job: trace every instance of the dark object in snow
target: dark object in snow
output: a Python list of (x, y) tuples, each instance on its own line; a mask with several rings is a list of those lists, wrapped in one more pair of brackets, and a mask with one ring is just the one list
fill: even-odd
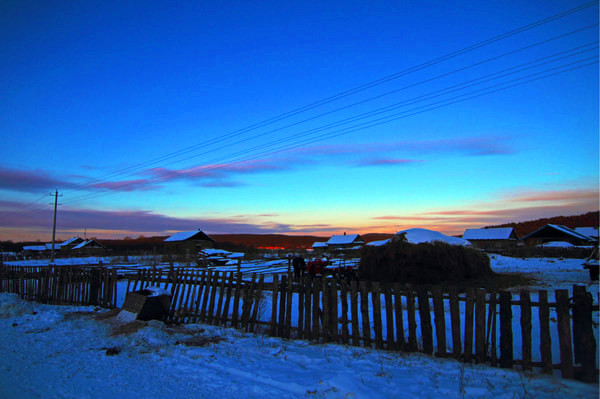
[(118, 355), (121, 351), (121, 349), (117, 347), (114, 347), (106, 349), (106, 356), (111, 356)]
[(592, 252), (592, 254), (587, 258), (583, 264), (585, 269), (589, 270), (590, 279), (596, 281), (599, 279), (600, 263), (600, 259), (598, 246), (596, 246)]
[(437, 284), (447, 282), (457, 282), (490, 276), (494, 274), (490, 266), (490, 259), (486, 254), (475, 249), (461, 246), (454, 246), (442, 242), (413, 244), (401, 239), (395, 239), (386, 246), (378, 247), (364, 247), (358, 271), (360, 280), (395, 282), (422, 284)]
[(209, 344), (210, 343), (218, 343), (222, 341), (226, 341), (226, 339), (222, 337), (217, 336), (209, 337), (197, 336), (185, 340), (183, 341), (177, 341), (176, 344), (182, 344), (186, 346), (205, 346)]
[[(170, 293), (157, 287), (149, 287), (149, 288), (133, 292), (127, 293), (122, 309), (122, 311), (130, 312), (131, 319), (141, 320), (145, 321), (154, 319), (159, 320), (163, 320), (169, 311), (171, 300)], [(123, 316), (122, 313), (119, 317)]]
[(12, 326), (13, 327), (15, 327), (19, 325), (17, 323), (13, 323)]

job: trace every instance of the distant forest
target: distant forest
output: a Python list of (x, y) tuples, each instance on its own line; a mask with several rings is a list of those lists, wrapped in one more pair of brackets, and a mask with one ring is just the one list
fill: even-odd
[(520, 238), (527, 235), (548, 224), (552, 224), (563, 225), (570, 228), (583, 227), (593, 227), (598, 228), (600, 214), (599, 210), (594, 212), (589, 212), (585, 214), (573, 216), (559, 216), (515, 223), (516, 222), (486, 227), (487, 228), (513, 227), (518, 237)]

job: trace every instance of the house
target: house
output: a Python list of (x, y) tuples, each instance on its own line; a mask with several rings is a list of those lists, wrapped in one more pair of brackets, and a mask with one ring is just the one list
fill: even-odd
[(531, 246), (536, 245), (559, 241), (568, 242), (576, 246), (588, 246), (594, 244), (594, 240), (587, 236), (577, 232), (575, 230), (562, 225), (548, 224), (547, 225), (523, 237), (522, 240)]
[(179, 232), (164, 240), (169, 254), (185, 254), (188, 261), (192, 258), (192, 254), (196, 255), (201, 250), (207, 248), (213, 248), (216, 241), (200, 230), (193, 231)]
[(512, 227), (507, 227), (503, 228), (473, 229), (467, 229), (464, 233), (462, 237), (464, 240), (468, 240), (473, 246), (488, 251), (513, 249), (517, 246), (518, 240), (516, 233)]
[(78, 254), (84, 254), (97, 255), (105, 252), (107, 248), (102, 244), (92, 239), (90, 240), (82, 241), (77, 245), (72, 248), (72, 251)]
[(577, 227), (574, 229), (577, 233), (582, 234), (593, 239), (597, 242), (599, 241), (599, 229), (594, 227)]
[(313, 250), (318, 251), (322, 251), (326, 250), (328, 246), (327, 243), (328, 242), (314, 242), (311, 247)]
[(327, 249), (338, 250), (358, 249), (362, 247), (365, 243), (361, 236), (357, 234), (346, 235), (346, 232), (342, 235), (335, 235), (330, 238), (327, 242)]
[(67, 251), (69, 251), (73, 249), (84, 241), (85, 240), (79, 237), (73, 237), (61, 243), (55, 244), (55, 250), (60, 247), (60, 250)]

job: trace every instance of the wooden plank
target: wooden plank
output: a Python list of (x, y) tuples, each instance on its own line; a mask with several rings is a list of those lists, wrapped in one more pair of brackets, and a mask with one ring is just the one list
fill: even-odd
[(556, 300), (557, 325), (560, 350), (561, 367), (561, 374), (563, 378), (574, 378), (573, 358), (572, 341), (569, 302), (569, 294), (568, 290), (555, 290)]
[(303, 335), (304, 339), (311, 340), (311, 315), (312, 315), (311, 311), (312, 307), (311, 308), (312, 290), (312, 280), (305, 275), (303, 278), (304, 282), (304, 289), (305, 293), (304, 298), (304, 333)]
[(264, 283), (264, 274), (261, 274), (259, 278), (258, 285), (255, 295), (253, 312), (250, 321), (250, 331), (256, 331), (256, 323), (258, 319), (258, 313), (261, 307), (262, 299), (262, 294)]
[(321, 296), (322, 306), (322, 331), (324, 342), (328, 342), (331, 341), (330, 323), (329, 322), (330, 318), (329, 297), (329, 279), (325, 278), (322, 278), (321, 281), (322, 292)]
[(227, 321), (229, 317), (229, 311), (231, 300), (231, 296), (233, 288), (234, 280), (234, 276), (233, 272), (228, 272), (227, 284), (226, 293), (226, 297), (221, 316), (221, 320), (220, 325), (227, 325)]
[(598, 375), (596, 372), (595, 355), (597, 352), (597, 346), (594, 336), (592, 314), (593, 297), (587, 292), (584, 286), (575, 285), (573, 289), (573, 297), (574, 301), (573, 308), (573, 337), (575, 358), (575, 362), (581, 364), (581, 371), (577, 377), (586, 383), (598, 383)]
[(445, 313), (443, 295), (440, 287), (433, 287), (432, 290), (433, 303), (434, 311), (434, 319), (436, 336), (437, 344), (437, 349), (436, 356), (440, 357), (444, 357), (447, 355), (446, 342), (446, 332)]
[(358, 285), (357, 281), (353, 280), (350, 284), (350, 301), (351, 313), (352, 335), (352, 346), (360, 346), (359, 316), (358, 315)]
[(298, 334), (297, 338), (301, 339), (304, 338), (304, 306), (305, 308), (304, 299), (304, 295), (305, 291), (304, 287), (305, 281), (304, 276), (300, 275), (297, 280), (298, 292), (298, 299), (297, 303), (298, 309), (297, 308), (298, 314), (298, 324), (297, 328)]
[(462, 351), (462, 344), (460, 322), (460, 310), (457, 290), (453, 288), (449, 290), (449, 296), (450, 314), (452, 337), (452, 345), (453, 349), (452, 354), (454, 358), (459, 359), (461, 355)]
[[(195, 276), (196, 271), (190, 271), (185, 282), (185, 299), (180, 305), (180, 309), (179, 322), (184, 323), (189, 319), (190, 314), (189, 309), (189, 305), (190, 297), (192, 293), (194, 287), (194, 283), (196, 279)], [(155, 275), (155, 270), (151, 270), (151, 281), (154, 285), (155, 278), (154, 273)]]
[(206, 270), (202, 270), (200, 277), (199, 275), (199, 280), (196, 285), (197, 285), (193, 310), (193, 317), (191, 321), (193, 323), (197, 323), (200, 317), (200, 308), (202, 299), (202, 295), (204, 290), (206, 275)]
[(200, 313), (199, 319), (201, 323), (205, 323), (207, 319), (207, 314), (208, 302), (210, 294), (211, 289), (213, 274), (212, 270), (208, 270), (205, 277), (202, 303)]
[(348, 285), (346, 280), (342, 279), (340, 282), (340, 297), (342, 310), (341, 321), (342, 324), (341, 341), (344, 345), (349, 343), (349, 330), (348, 325), (349, 321), (348, 316)]
[(433, 332), (431, 320), (429, 297), (427, 290), (423, 288), (419, 288), (417, 291), (419, 309), (421, 329), (421, 333), (423, 342), (423, 352), (427, 354), (433, 354)]
[(213, 320), (215, 317), (215, 312), (214, 308), (215, 304), (218, 285), (220, 276), (222, 272), (216, 271), (213, 276), (213, 280), (211, 285), (211, 289), (207, 321), (209, 324), (213, 324)]
[(269, 334), (272, 336), (276, 336), (277, 332), (277, 309), (278, 295), (279, 279), (278, 275), (273, 275), (273, 280), (272, 303), (271, 315), (270, 326), (270, 330)]
[(373, 309), (374, 328), (375, 334), (375, 345), (377, 349), (383, 349), (382, 322), (381, 309), (380, 290), (380, 286), (379, 282), (372, 282), (371, 289), (371, 297)]
[[(284, 338), (290, 338), (291, 330), (292, 307), (293, 291), (293, 277), (292, 279), (293, 274), (288, 273), (288, 277), (286, 295), (286, 314), (285, 319)], [(291, 257), (290, 260), (291, 262)]]
[(331, 285), (330, 283), (328, 288), (329, 306), (329, 329), (331, 336), (331, 340), (338, 343), (339, 329), (338, 303), (337, 286), (335, 280), (332, 280)]
[(215, 314), (213, 324), (220, 325), (222, 320), (222, 310), (224, 301), (225, 293), (225, 289), (227, 273), (223, 272), (221, 276), (218, 292), (218, 301), (217, 306), (215, 310)]
[(363, 339), (363, 343), (364, 347), (371, 347), (371, 332), (369, 312), (368, 297), (368, 281), (361, 281), (359, 285), (360, 290), (361, 302), (362, 330)]
[(280, 302), (278, 322), (278, 329), (277, 336), (281, 337), (285, 337), (285, 322), (286, 300), (287, 296), (286, 294), (287, 290), (287, 286), (288, 280), (286, 275), (281, 276), (280, 291)]
[(529, 291), (521, 290), (520, 294), (521, 312), (520, 325), (521, 323), (522, 352), (522, 370), (531, 370), (532, 354), (532, 341), (531, 300)]
[(321, 314), (320, 305), (321, 278), (312, 278), (312, 295), (313, 293), (312, 303), (313, 307), (312, 312), (312, 330), (311, 337), (313, 341), (318, 342), (319, 340), (320, 329), (319, 325), (320, 321), (320, 312)]
[(394, 303), (395, 322), (396, 332), (396, 349), (403, 351), (405, 350), (405, 345), (404, 326), (403, 321), (402, 298), (402, 294), (401, 287), (399, 283), (393, 283)]
[(411, 287), (407, 287), (407, 293), (406, 297), (407, 307), (408, 334), (408, 342), (406, 348), (407, 352), (413, 352), (418, 350), (416, 330), (417, 330), (414, 293)]
[(500, 295), (500, 368), (512, 368), (513, 364), (513, 343), (512, 320), (512, 296), (510, 292), (502, 291)]
[(473, 321), (474, 313), (474, 304), (473, 291), (469, 289), (466, 293), (465, 310), (464, 337), (464, 351), (463, 358), (465, 362), (471, 362), (473, 354), (473, 333), (474, 319)]
[(544, 289), (539, 292), (539, 313), (540, 335), (540, 349), (543, 372), (550, 374), (553, 372), (552, 354), (551, 347), (551, 340), (549, 318), (548, 293)]
[(256, 280), (257, 276), (256, 273), (252, 273), (250, 284), (248, 286), (244, 296), (242, 307), (242, 323), (241, 328), (246, 331), (250, 330), (249, 329), (249, 322), (251, 314), (252, 304), (254, 301), (254, 292), (256, 284)]
[(475, 292), (475, 342), (476, 362), (481, 363), (485, 362), (487, 357), (486, 346), (486, 296), (486, 292), (482, 289), (477, 289)]
[(491, 331), (490, 354), (491, 352), (491, 365), (496, 368), (498, 363), (497, 354), (497, 293), (495, 292), (490, 295), (490, 304), (488, 330), (490, 330), (488, 333), (489, 336)]

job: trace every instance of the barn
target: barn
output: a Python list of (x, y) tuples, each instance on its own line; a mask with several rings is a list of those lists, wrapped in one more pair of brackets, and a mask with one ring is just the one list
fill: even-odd
[(588, 246), (594, 244), (594, 240), (591, 238), (563, 225), (547, 224), (547, 225), (523, 237), (522, 240), (526, 242), (530, 246), (560, 241), (567, 242), (577, 246)]

